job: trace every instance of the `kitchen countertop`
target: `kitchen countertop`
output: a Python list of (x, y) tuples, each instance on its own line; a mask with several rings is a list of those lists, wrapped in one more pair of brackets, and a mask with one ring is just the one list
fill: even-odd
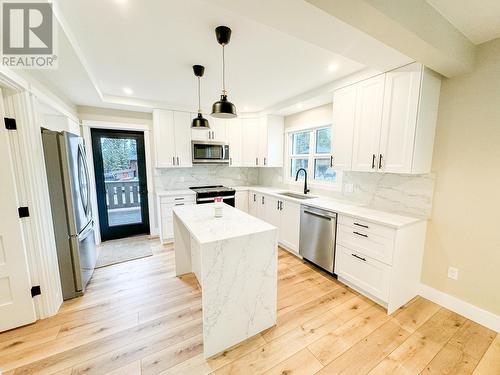
[(180, 190), (162, 190), (156, 191), (156, 195), (160, 197), (165, 196), (187, 195), (193, 195), (197, 194), (192, 190), (188, 189), (182, 189)]
[[(417, 223), (426, 219), (421, 218), (401, 215), (374, 209), (352, 203), (345, 201), (340, 201), (333, 198), (323, 197), (312, 194), (315, 198), (303, 200), (278, 194), (279, 192), (292, 191), (285, 189), (264, 187), (258, 186), (239, 186), (233, 188), (237, 191), (251, 190), (276, 197), (280, 199), (294, 202), (314, 207), (333, 211), (337, 213), (355, 217), (376, 223), (396, 228), (401, 228), (405, 226)], [(294, 191), (296, 194), (301, 192)]]
[(184, 206), (178, 206), (174, 208), (174, 213), (196, 239), (201, 244), (224, 240), (230, 238), (250, 235), (275, 229), (275, 227), (259, 219), (233, 207), (226, 205), (223, 206), (223, 217), (219, 218), (214, 218), (214, 203), (207, 204)]

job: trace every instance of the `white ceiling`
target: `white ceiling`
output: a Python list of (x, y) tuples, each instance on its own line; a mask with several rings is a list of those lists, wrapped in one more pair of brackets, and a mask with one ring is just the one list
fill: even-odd
[[(133, 91), (131, 97), (168, 104), (174, 107), (196, 109), (196, 81), (191, 68), (193, 64), (203, 64), (206, 68), (202, 84), (203, 108), (206, 112), (221, 93), (221, 48), (216, 42), (214, 28), (221, 24), (229, 25), (233, 31), (231, 42), (226, 48), (228, 98), (238, 106), (239, 111), (259, 111), (272, 104), (363, 68), (361, 64), (227, 11), (206, 1), (190, 0), (149, 1), (129, 0), (68, 0), (59, 2), (60, 10), (88, 64), (88, 68), (103, 96), (127, 96), (122, 89), (129, 86)], [(60, 67), (76, 65), (74, 59), (59, 59)], [(80, 94), (72, 94), (79, 104), (90, 104)], [(339, 68), (335, 73), (328, 70), (329, 64), (336, 64)], [(68, 79), (66, 91), (73, 91), (73, 86), (72, 79)], [(72, 69), (61, 74), (68, 76)]]
[(480, 44), (496, 38), (500, 37), (500, 0), (425, 0), (432, 6), (455, 27), (466, 36), (469, 40), (475, 44)]

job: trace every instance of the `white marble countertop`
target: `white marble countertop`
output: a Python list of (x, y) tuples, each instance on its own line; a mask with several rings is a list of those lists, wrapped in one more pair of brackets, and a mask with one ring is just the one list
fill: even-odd
[(323, 197), (312, 194), (315, 198), (303, 200), (277, 194), (280, 192), (291, 191), (286, 189), (264, 187), (258, 186), (251, 186), (249, 187), (240, 186), (234, 187), (236, 191), (250, 190), (273, 196), (278, 197), (279, 199), (291, 201), (302, 204), (333, 211), (337, 213), (355, 217), (376, 223), (388, 226), (395, 228), (399, 228), (419, 222), (426, 219), (415, 217), (401, 215), (365, 207), (351, 202), (336, 200), (332, 198)]
[(183, 189), (179, 190), (162, 190), (156, 191), (156, 195), (160, 197), (165, 196), (169, 196), (188, 195), (193, 195), (197, 194), (192, 190), (188, 189)]
[(227, 205), (223, 205), (223, 217), (219, 218), (214, 218), (214, 209), (215, 203), (209, 204), (181, 206), (174, 207), (173, 212), (186, 227), (192, 235), (201, 244), (233, 238), (276, 229), (277, 228), (265, 222), (242, 211)]

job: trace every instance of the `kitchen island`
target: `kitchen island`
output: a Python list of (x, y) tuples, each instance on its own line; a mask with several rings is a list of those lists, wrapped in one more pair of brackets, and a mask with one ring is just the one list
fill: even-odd
[(277, 298), (277, 228), (244, 212), (227, 205), (223, 205), (223, 218), (214, 218), (214, 204), (201, 204), (203, 205), (176, 206), (173, 211), (176, 276), (194, 272), (202, 290), (202, 304), (204, 351), (205, 358), (212, 356), (276, 324)]

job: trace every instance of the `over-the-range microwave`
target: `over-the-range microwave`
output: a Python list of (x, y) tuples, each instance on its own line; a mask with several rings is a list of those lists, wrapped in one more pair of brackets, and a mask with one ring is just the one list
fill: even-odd
[(222, 142), (193, 141), (192, 141), (192, 164), (229, 164), (229, 145)]

